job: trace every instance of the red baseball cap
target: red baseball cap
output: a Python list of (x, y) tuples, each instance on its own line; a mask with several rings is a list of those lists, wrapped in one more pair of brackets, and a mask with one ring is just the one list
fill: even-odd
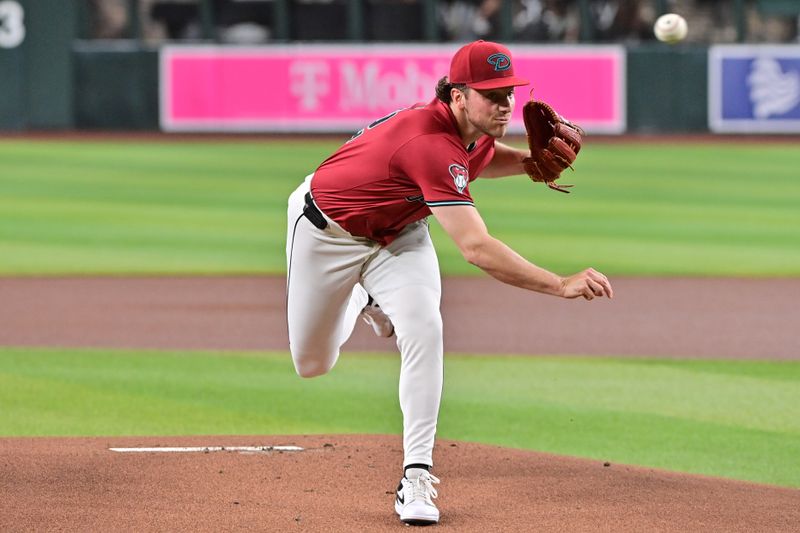
[(452, 58), (449, 76), (449, 82), (453, 84), (466, 84), (469, 88), (480, 89), (493, 89), (506, 87), (528, 85), (529, 80), (515, 76), (510, 52), (505, 46), (492, 42), (478, 40), (460, 48)]

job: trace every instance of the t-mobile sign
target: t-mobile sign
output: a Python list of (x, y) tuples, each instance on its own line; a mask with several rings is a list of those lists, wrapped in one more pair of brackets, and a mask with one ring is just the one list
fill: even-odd
[[(379, 117), (418, 102), (428, 102), (433, 98), (437, 80), (448, 73), (450, 59), (459, 46), (400, 46), (396, 45), (332, 46), (295, 45), (250, 48), (165, 46), (161, 52), (161, 128), (168, 131), (335, 132), (354, 132)], [(532, 88), (536, 98), (548, 102), (560, 113), (590, 132), (621, 133), (625, 130), (625, 50), (619, 46), (555, 47), (512, 46), (515, 75), (531, 79), (530, 87), (517, 87), (517, 107), (510, 131), (523, 133), (520, 111)]]

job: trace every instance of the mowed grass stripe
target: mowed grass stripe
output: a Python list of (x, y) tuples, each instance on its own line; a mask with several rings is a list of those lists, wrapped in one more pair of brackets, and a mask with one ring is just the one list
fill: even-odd
[[(447, 356), (439, 436), (626, 463), (800, 487), (800, 362), (772, 362), (505, 357)], [(331, 375), (305, 381), (295, 375), (288, 354), (24, 349), (0, 348), (0, 435), (178, 435), (203, 434), (368, 433), (399, 433), (401, 421), (397, 397), (398, 357), (383, 355), (344, 355)]]
[[(305, 175), (313, 170), (341, 142), (300, 139), (233, 142), (93, 142), (0, 140), (0, 157), (4, 165), (0, 186), (0, 274), (103, 274), (284, 273), (285, 199)], [(472, 193), (492, 233), (535, 262), (557, 272), (566, 274), (591, 264), (611, 275), (715, 275), (800, 276), (800, 185), (795, 169), (800, 167), (800, 152), (785, 146), (730, 144), (593, 144), (588, 141), (574, 173), (568, 172), (563, 181), (577, 184), (570, 196), (553, 192), (522, 177), (472, 183)], [(443, 274), (476, 274), (435, 223), (432, 231), (440, 251)]]

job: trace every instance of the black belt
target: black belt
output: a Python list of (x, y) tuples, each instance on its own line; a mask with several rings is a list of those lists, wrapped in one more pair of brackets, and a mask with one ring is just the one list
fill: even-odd
[(303, 209), (303, 215), (316, 227), (321, 230), (327, 229), (328, 224), (321, 212), (314, 203), (309, 191), (305, 196), (305, 205)]

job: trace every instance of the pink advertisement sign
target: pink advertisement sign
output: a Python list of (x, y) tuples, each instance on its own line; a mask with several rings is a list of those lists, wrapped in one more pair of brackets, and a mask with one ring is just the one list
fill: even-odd
[[(416, 103), (431, 101), (438, 78), (447, 74), (451, 57), (458, 46), (402, 46), (398, 45), (322, 46), (295, 45), (249, 48), (214, 46), (195, 47), (169, 46), (161, 50), (161, 126), (164, 131), (353, 132), (381, 116)], [(548, 102), (563, 115), (593, 133), (622, 133), (625, 129), (625, 50), (619, 46), (554, 47), (512, 46), (515, 74), (532, 80), (531, 86), (517, 88), (517, 107), (510, 131), (518, 134), (524, 131), (520, 115), (521, 103), (527, 99), (531, 87), (537, 98)]]

